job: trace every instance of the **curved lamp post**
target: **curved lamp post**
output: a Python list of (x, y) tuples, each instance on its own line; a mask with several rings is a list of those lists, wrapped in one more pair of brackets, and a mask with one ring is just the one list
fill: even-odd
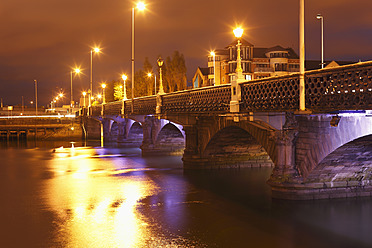
[(93, 53), (100, 53), (100, 51), (101, 51), (99, 47), (95, 47), (91, 49), (90, 54), (90, 89), (88, 90), (89, 106), (90, 108), (91, 104), (91, 96), (93, 93)]

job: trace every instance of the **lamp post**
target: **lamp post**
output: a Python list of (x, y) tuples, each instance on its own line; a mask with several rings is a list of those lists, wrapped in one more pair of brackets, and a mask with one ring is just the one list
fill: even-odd
[(86, 96), (87, 92), (84, 91), (82, 94), (83, 94), (83, 99), (84, 97), (83, 104), (84, 108), (86, 105)]
[(123, 101), (126, 100), (127, 100), (126, 85), (127, 75), (123, 74), (122, 76), (123, 82)]
[(91, 49), (90, 54), (90, 90), (88, 90), (89, 104), (89, 108), (91, 105), (91, 99), (90, 94), (93, 94), (93, 51), (94, 53), (98, 53), (100, 52), (100, 48), (96, 47), (95, 47)]
[(242, 81), (244, 80), (243, 76), (243, 72), (241, 62), (241, 42), (240, 40), (244, 31), (242, 28), (239, 27), (233, 30), (234, 34), (237, 39), (237, 66), (236, 70), (237, 78), (238, 81), (242, 80)]
[(300, 65), (299, 86), (299, 99), (300, 97), (299, 104), (299, 110), (301, 111), (305, 111), (305, 80), (304, 76), (305, 72), (305, 42), (304, 21), (304, 0), (300, 0), (300, 8), (299, 13), (300, 11), (299, 26), (299, 39), (300, 61)]
[(216, 77), (215, 68), (216, 70), (215, 63), (215, 52), (213, 51), (211, 51), (210, 54), (213, 58), (213, 71), (214, 75), (213, 80), (213, 85), (217, 84), (216, 83)]
[(106, 103), (105, 94), (105, 89), (107, 85), (105, 83), (101, 84), (101, 85), (103, 92), (103, 99), (102, 103), (105, 104)]
[(317, 17), (317, 19), (321, 21), (321, 67), (323, 70), (324, 66), (324, 17), (320, 14), (318, 14)]
[[(236, 74), (235, 79), (231, 81), (231, 95), (230, 108), (230, 112), (235, 113), (239, 113), (239, 103), (241, 96), (241, 92), (239, 83), (240, 83), (244, 81), (243, 72), (241, 64), (241, 57), (240, 52), (241, 54), (241, 47), (240, 49), (241, 44), (240, 39), (242, 37), (243, 33), (244, 30), (239, 27), (233, 30), (234, 34), (237, 39), (237, 59), (236, 64), (237, 62)], [(239, 117), (238, 116), (234, 116), (234, 121), (239, 121)]]
[(73, 82), (73, 71), (75, 74), (79, 74), (81, 72), (79, 68), (74, 68), (76, 69), (71, 70), (71, 87), (70, 91), (71, 95), (70, 103), (71, 109), (74, 106), (73, 93), (72, 80)]
[[(154, 74), (154, 95), (156, 95), (156, 74)], [(152, 77), (152, 73), (150, 72), (147, 74), (150, 79)]]
[[(131, 111), (133, 114), (134, 108), (134, 101), (133, 103), (134, 95), (134, 83), (135, 63), (135, 7), (133, 7), (132, 10), (132, 57), (131, 61), (132, 67), (132, 91), (131, 96)], [(136, 6), (137, 9), (141, 11), (143, 11), (145, 8), (145, 4), (142, 2), (138, 2)]]
[(159, 68), (159, 89), (158, 94), (164, 94), (164, 92), (162, 80), (162, 67), (164, 62), (162, 58), (160, 56), (157, 61)]
[(38, 115), (38, 107), (37, 92), (37, 80), (36, 79), (34, 80), (35, 86), (35, 115)]

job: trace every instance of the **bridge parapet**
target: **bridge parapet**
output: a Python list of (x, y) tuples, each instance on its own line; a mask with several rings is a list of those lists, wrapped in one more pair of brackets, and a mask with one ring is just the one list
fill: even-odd
[(321, 112), (326, 112), (338, 110), (353, 110), (372, 109), (372, 62), (364, 62), (350, 65), (326, 69), (311, 71), (306, 72), (305, 78), (306, 82), (306, 107), (314, 111)]

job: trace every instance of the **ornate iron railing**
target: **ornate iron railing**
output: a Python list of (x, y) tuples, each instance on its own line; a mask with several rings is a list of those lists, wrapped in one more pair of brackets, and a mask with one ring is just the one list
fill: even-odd
[[(329, 112), (343, 110), (361, 110), (372, 109), (372, 62), (364, 62), (351, 65), (305, 72), (305, 92), (306, 108), (315, 112)], [(299, 74), (295, 73), (287, 76), (267, 78), (245, 82), (241, 84), (241, 91), (240, 112), (265, 111), (293, 111), (299, 109)], [(228, 113), (231, 96), (231, 85), (221, 85), (176, 92), (161, 95), (161, 114), (186, 114), (190, 113), (205, 114)], [(133, 114), (155, 114), (157, 102), (156, 96), (149, 96), (134, 99)], [(121, 115), (122, 101), (109, 103), (104, 105), (104, 115)], [(131, 100), (127, 100), (124, 104), (125, 114), (132, 114)], [(92, 108), (92, 115), (101, 115), (101, 106), (96, 106)]]
[(305, 107), (314, 111), (325, 112), (339, 110), (359, 110), (372, 109), (372, 62), (364, 62), (346, 66), (314, 71), (310, 71), (306, 73), (306, 95), (307, 99)]
[(162, 105), (161, 109), (162, 113), (168, 114), (173, 113), (223, 113), (229, 111), (229, 104), (231, 97), (231, 90), (229, 85), (223, 85), (221, 86), (209, 87), (166, 94), (162, 96)]

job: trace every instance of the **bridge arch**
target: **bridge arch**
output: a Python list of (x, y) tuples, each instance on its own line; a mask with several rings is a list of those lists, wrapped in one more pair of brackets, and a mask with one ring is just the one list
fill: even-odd
[(243, 128), (236, 125), (231, 125), (221, 129), (211, 137), (202, 154), (203, 157), (208, 159), (211, 163), (226, 163), (226, 161), (230, 161), (241, 166), (273, 166), (273, 163), (265, 148), (260, 143), (250, 132)]
[(310, 172), (304, 183), (323, 183), (323, 187), (336, 187), (341, 185), (345, 187), (350, 186), (359, 186), (372, 185), (372, 134), (355, 139), (341, 146), (327, 156)]
[[(333, 116), (303, 116), (298, 118), (298, 122), (300, 126), (300, 130), (299, 135), (296, 141), (296, 166), (301, 176), (306, 179), (321, 162), (324, 159), (330, 154), (337, 149), (352, 141), (362, 137), (367, 136), (372, 134), (372, 118), (365, 115), (359, 115), (345, 114), (347, 115)], [(337, 124), (331, 125), (333, 120), (337, 120)]]
[(157, 148), (162, 149), (162, 148), (168, 151), (169, 152), (173, 153), (173, 152), (181, 154), (185, 146), (185, 138), (184, 133), (182, 129), (179, 128), (183, 126), (181, 126), (173, 123), (172, 122), (165, 123), (164, 122), (159, 132), (157, 133), (154, 144)]

